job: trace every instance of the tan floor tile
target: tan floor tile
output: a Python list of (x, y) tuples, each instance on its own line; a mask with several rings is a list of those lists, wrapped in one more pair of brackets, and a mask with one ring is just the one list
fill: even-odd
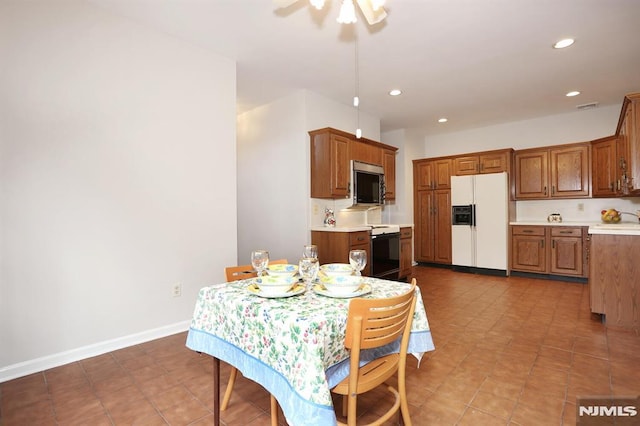
[(507, 425), (507, 420), (495, 417), (485, 412), (469, 407), (465, 412), (462, 418), (458, 421), (457, 425), (462, 426), (468, 425), (469, 426), (492, 426)]
[(515, 395), (513, 399), (504, 398), (488, 392), (480, 391), (476, 395), (470, 405), (475, 408), (498, 418), (505, 420), (509, 419), (515, 406), (518, 395)]
[(490, 393), (494, 395), (508, 399), (517, 400), (524, 386), (524, 381), (515, 378), (488, 377), (483, 383), (480, 388), (480, 391)]
[(601, 395), (611, 395), (611, 387), (610, 378), (607, 376), (586, 376), (571, 374), (569, 380), (567, 391), (567, 401), (574, 403), (576, 402), (576, 398), (580, 396)]
[(534, 407), (522, 404), (517, 404), (511, 419), (511, 423), (519, 425), (542, 425), (561, 424), (562, 414), (551, 413), (542, 406), (536, 406)]
[(601, 378), (605, 377), (609, 377), (610, 371), (610, 363), (607, 359), (597, 358), (587, 354), (574, 353), (570, 370), (570, 374), (576, 374), (591, 377), (596, 376)]
[(131, 401), (127, 401), (110, 408), (108, 411), (111, 417), (116, 424), (133, 424), (158, 413), (149, 401), (143, 398)]
[[(577, 395), (640, 395), (640, 337), (637, 331), (607, 328), (598, 315), (590, 314), (588, 287), (584, 285), (519, 277), (493, 277), (462, 274), (439, 268), (415, 267), (414, 271), (420, 285), (432, 330), (436, 351), (425, 354), (419, 369), (414, 358), (409, 359), (407, 384), (413, 424), (417, 426), (458, 424), (575, 425), (575, 403)], [(212, 423), (213, 396), (212, 361), (210, 356), (194, 352), (185, 347), (186, 331), (177, 334), (51, 369), (0, 384), (0, 424), (74, 425), (79, 424), (139, 424), (147, 426), (171, 424), (207, 425)], [(258, 384), (240, 376), (229, 407), (220, 417), (226, 426), (270, 425), (269, 394)], [(384, 390), (376, 390), (360, 399), (367, 416), (373, 416), (389, 405)], [(222, 391), (229, 375), (229, 366), (223, 363), (221, 371)], [(287, 426), (280, 410), (280, 425)]]
[(51, 424), (55, 424), (54, 412), (53, 407), (50, 401), (43, 400), (29, 404), (11, 407), (7, 409), (3, 408), (1, 412), (0, 424), (12, 425)]

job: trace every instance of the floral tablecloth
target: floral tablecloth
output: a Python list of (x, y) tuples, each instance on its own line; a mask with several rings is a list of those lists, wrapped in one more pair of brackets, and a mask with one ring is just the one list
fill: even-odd
[[(331, 388), (348, 374), (348, 351), (343, 347), (349, 300), (318, 295), (311, 288), (303, 294), (286, 298), (263, 298), (247, 291), (251, 279), (205, 287), (200, 290), (186, 344), (191, 349), (211, 355), (236, 367), (247, 377), (261, 384), (276, 397), (289, 423), (293, 425), (331, 425), (336, 423), (330, 392)], [(412, 328), (409, 351), (419, 359), (423, 353), (434, 349), (425, 308), (417, 287), (418, 297)], [(406, 291), (409, 284), (366, 277), (364, 281), (372, 287), (372, 292), (362, 297), (369, 298), (389, 297)], [(371, 359), (380, 356), (380, 351), (368, 354)], [(386, 348), (387, 352), (398, 351), (398, 346)]]

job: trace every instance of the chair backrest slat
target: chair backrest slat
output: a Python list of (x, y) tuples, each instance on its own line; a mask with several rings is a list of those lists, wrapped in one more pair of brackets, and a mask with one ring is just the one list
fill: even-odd
[[(238, 266), (233, 266), (225, 267), (225, 278), (227, 282), (229, 282), (256, 277), (258, 273), (254, 270), (252, 265), (240, 265)], [(286, 264), (288, 263), (287, 259), (278, 259), (268, 262), (271, 264)]]
[[(412, 282), (411, 290), (401, 295), (383, 299), (368, 299), (360, 298), (351, 300), (349, 308), (349, 320), (347, 326), (345, 341), (345, 347), (350, 348), (357, 347), (364, 349), (379, 347), (397, 341), (410, 326), (415, 308), (415, 284)], [(354, 342), (354, 336), (355, 318), (359, 318), (362, 323), (359, 342)]]

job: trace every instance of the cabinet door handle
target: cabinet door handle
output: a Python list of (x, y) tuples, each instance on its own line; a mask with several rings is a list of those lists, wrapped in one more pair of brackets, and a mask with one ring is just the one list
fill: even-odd
[(561, 231), (558, 232), (561, 234), (572, 234), (573, 231), (565, 230)]
[(552, 194), (555, 194), (555, 185), (553, 185), (552, 188)]
[(552, 240), (552, 248), (555, 249), (555, 240)]
[(533, 233), (533, 230), (527, 229), (526, 230), (522, 230), (523, 233)]
[(547, 195), (547, 186), (544, 186), (544, 195)]
[(544, 239), (541, 239), (541, 247), (544, 248), (545, 246)]

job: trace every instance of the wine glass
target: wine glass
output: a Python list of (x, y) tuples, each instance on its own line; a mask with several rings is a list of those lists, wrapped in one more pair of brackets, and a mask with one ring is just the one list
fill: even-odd
[(318, 258), (318, 250), (317, 245), (305, 245), (303, 251), (303, 258)]
[(316, 278), (319, 271), (319, 262), (317, 258), (309, 257), (302, 257), (299, 262), (299, 272), (306, 286), (309, 287)]
[(361, 271), (363, 270), (366, 265), (367, 261), (367, 254), (365, 250), (351, 250), (349, 253), (349, 262), (351, 266), (354, 270), (356, 275), (361, 275)]
[(260, 278), (268, 267), (269, 261), (269, 255), (268, 251), (264, 250), (256, 250), (251, 252), (251, 263), (253, 267), (257, 272), (257, 273)]

